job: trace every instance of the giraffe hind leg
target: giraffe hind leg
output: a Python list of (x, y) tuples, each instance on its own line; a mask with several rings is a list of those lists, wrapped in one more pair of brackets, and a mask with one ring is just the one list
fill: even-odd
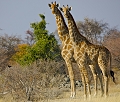
[(93, 65), (89, 65), (90, 68), (92, 72), (94, 80), (94, 84), (95, 88), (94, 87), (95, 91), (94, 96), (98, 95), (97, 94), (97, 74), (95, 68), (95, 66)]
[(91, 96), (91, 92), (89, 79), (87, 70), (87, 66), (85, 64), (84, 66), (86, 67), (82, 67), (82, 71), (80, 72), (82, 72), (82, 76), (84, 83), (84, 96), (85, 100), (87, 96), (87, 91), (88, 89), (89, 99)]
[(98, 78), (99, 78), (101, 90), (101, 97), (102, 97), (104, 93), (103, 82), (102, 77), (103, 79), (102, 75), (101, 71), (102, 72), (98, 64), (96, 64), (96, 69)]
[(107, 67), (105, 67), (101, 66), (102, 73), (104, 78), (104, 89), (105, 97), (109, 96), (108, 95), (108, 76)]

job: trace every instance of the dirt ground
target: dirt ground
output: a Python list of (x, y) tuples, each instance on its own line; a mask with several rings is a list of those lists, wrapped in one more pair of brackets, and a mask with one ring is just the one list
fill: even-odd
[(113, 80), (110, 80), (109, 85), (109, 96), (107, 98), (103, 97), (100, 97), (100, 91), (99, 89), (97, 97), (94, 97), (93, 93), (94, 95), (94, 89), (90, 90), (92, 91), (92, 95), (91, 98), (87, 98), (87, 100), (84, 100), (83, 93), (83, 91), (79, 89), (77, 89), (76, 94), (76, 98), (73, 99), (69, 98), (70, 96), (70, 90), (68, 90), (69, 92), (65, 91), (63, 94), (58, 97), (58, 99), (50, 100), (47, 101), (50, 102), (120, 102), (120, 69), (113, 69), (115, 73), (115, 76), (117, 84), (115, 84), (111, 81)]
[(120, 84), (115, 86), (113, 84), (111, 89), (109, 89), (109, 96), (107, 98), (103, 97), (100, 97), (100, 90), (98, 93), (97, 97), (94, 97), (92, 92), (92, 96), (91, 99), (89, 98), (86, 99), (88, 100), (84, 100), (83, 93), (84, 92), (78, 91), (77, 92), (76, 98), (73, 99), (69, 98), (70, 92), (65, 92), (62, 96), (62, 97), (58, 99), (50, 100), (47, 102), (120, 102)]

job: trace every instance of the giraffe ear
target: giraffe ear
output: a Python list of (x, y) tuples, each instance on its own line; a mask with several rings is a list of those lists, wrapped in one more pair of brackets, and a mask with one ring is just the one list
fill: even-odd
[(49, 4), (48, 5), (51, 9), (51, 4)]
[(69, 7), (69, 11), (73, 10), (72, 9), (72, 7)]
[(63, 9), (60, 7), (59, 9), (63, 12)]

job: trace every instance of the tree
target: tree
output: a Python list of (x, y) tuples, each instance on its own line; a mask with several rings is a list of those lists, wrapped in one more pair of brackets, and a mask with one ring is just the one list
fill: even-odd
[[(57, 97), (60, 93), (58, 89), (58, 91), (56, 91), (51, 88), (55, 87), (57, 88), (63, 80), (63, 75), (62, 75), (64, 72), (63, 68), (61, 69), (65, 63), (63, 62), (65, 61), (60, 61), (58, 62), (54, 61), (50, 60), (52, 61), (42, 61), (38, 64), (41, 64), (38, 66), (35, 62), (29, 66), (23, 67), (19, 65), (15, 66), (10, 67), (12, 68), (7, 68), (2, 74), (1, 72), (0, 81), (0, 97), (5, 96), (5, 94), (9, 94), (11, 99), (11, 96), (13, 100), (10, 101), (12, 102), (26, 102), (30, 101), (35, 102), (41, 102), (41, 101)], [(8, 97), (7, 98), (8, 100)]]
[(0, 71), (4, 70), (9, 63), (9, 62), (11, 58), (16, 52), (14, 48), (15, 46), (16, 48), (17, 44), (19, 44), (23, 42), (21, 39), (15, 36), (9, 36), (6, 34), (2, 36), (0, 36), (0, 60), (1, 58), (0, 63)]
[(58, 56), (60, 55), (60, 51), (59, 49), (58, 51), (59, 47), (57, 43), (57, 40), (55, 38), (53, 34), (48, 34), (48, 31), (46, 29), (46, 24), (47, 24), (45, 20), (45, 16), (41, 14), (38, 16), (40, 16), (42, 20), (39, 22), (35, 22), (30, 24), (32, 29), (33, 29), (32, 38), (34, 38), (33, 41), (34, 39), (33, 43), (34, 42), (31, 46), (30, 44), (29, 47), (27, 45), (27, 50), (25, 55), (24, 53), (22, 57), (21, 55), (21, 58), (17, 60), (20, 64), (25, 65), (27, 65), (33, 63), (33, 62), (38, 60), (39, 59), (45, 60), (48, 59), (54, 59)]
[(102, 38), (104, 35), (104, 33), (105, 35), (108, 30), (108, 24), (107, 23), (103, 23), (103, 22), (92, 19), (86, 18), (85, 17), (84, 22), (79, 21), (75, 23), (77, 23), (77, 26), (81, 34), (82, 34), (91, 42), (97, 44), (95, 43), (101, 42)]
[(114, 66), (119, 67), (120, 67), (120, 31), (116, 29), (110, 29), (110, 30), (104, 38), (103, 45), (107, 47), (110, 51), (112, 54), (113, 59), (112, 57), (113, 64)]
[(30, 46), (27, 44), (19, 44), (14, 48), (16, 53), (12, 56), (11, 60), (15, 60), (16, 62), (20, 63), (24, 55), (28, 53), (28, 51), (26, 50), (28, 50)]
[(28, 30), (26, 31), (27, 37), (25, 38), (27, 41), (26, 40), (27, 44), (32, 45), (35, 43), (34, 38), (34, 36), (33, 31)]

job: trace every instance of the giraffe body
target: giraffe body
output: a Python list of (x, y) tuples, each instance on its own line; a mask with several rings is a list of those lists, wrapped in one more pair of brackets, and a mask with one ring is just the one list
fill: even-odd
[(62, 50), (61, 52), (62, 56), (66, 63), (68, 70), (70, 78), (71, 84), (71, 97), (75, 97), (76, 92), (75, 87), (75, 82), (73, 70), (71, 59), (73, 58), (73, 51), (74, 53), (73, 49), (73, 45), (71, 40), (70, 39), (68, 28), (60, 11), (58, 8), (59, 5), (54, 2), (55, 3), (48, 4), (52, 11), (52, 12), (55, 16), (57, 26), (58, 34), (60, 38), (60, 39), (62, 42)]
[(108, 77), (110, 73), (108, 72), (110, 72), (110, 68), (108, 68), (108, 64), (111, 58), (111, 55), (109, 50), (103, 46), (97, 45), (95, 45), (89, 42), (85, 37), (81, 35), (77, 28), (76, 24), (73, 18), (73, 17), (70, 12), (71, 8), (70, 6), (70, 9), (67, 5), (67, 7), (63, 6), (63, 8), (60, 8), (62, 12), (63, 12), (66, 19), (67, 19), (69, 32), (70, 38), (71, 39), (74, 46), (74, 58), (78, 65), (81, 72), (82, 80), (84, 84), (84, 93), (85, 97), (87, 96), (86, 87), (86, 83), (88, 87), (88, 92), (89, 96), (91, 95), (90, 86), (88, 75), (87, 68), (89, 68), (90, 66), (91, 71), (92, 71), (95, 83), (95, 95), (97, 92), (97, 74), (99, 75), (99, 79), (100, 79), (102, 95), (103, 95), (103, 90), (104, 92), (103, 88), (102, 79), (100, 75), (101, 71), (102, 71), (104, 79), (105, 89), (105, 96), (107, 96), (108, 92)]

